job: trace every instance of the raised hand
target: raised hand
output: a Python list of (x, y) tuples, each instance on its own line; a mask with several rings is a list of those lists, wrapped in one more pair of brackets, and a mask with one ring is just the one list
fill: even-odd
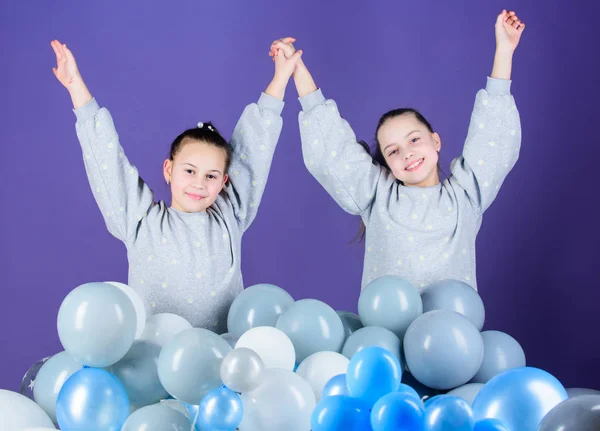
[(51, 45), (56, 55), (56, 62), (57, 66), (52, 69), (54, 74), (58, 80), (70, 93), (73, 104), (76, 109), (86, 104), (92, 97), (82, 79), (72, 52), (67, 48), (66, 44), (62, 44), (57, 40), (52, 40)]
[(518, 45), (522, 34), (525, 28), (525, 23), (520, 20), (514, 11), (509, 11), (503, 10), (498, 16), (495, 26), (496, 44), (498, 49), (514, 51)]

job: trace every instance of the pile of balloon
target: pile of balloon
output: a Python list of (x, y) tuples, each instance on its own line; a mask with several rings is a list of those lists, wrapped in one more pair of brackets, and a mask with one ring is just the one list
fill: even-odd
[(71, 290), (59, 309), (57, 323), (59, 337), (65, 350), (45, 360), (34, 379), (33, 400), (15, 392), (0, 390), (0, 429), (4, 430), (123, 431), (387, 431), (576, 431), (600, 429), (600, 393), (591, 389), (567, 388), (545, 370), (526, 366), (524, 351), (517, 341), (506, 333), (490, 330), (482, 331), (486, 314), (478, 292), (458, 280), (443, 280), (425, 287), (421, 293), (401, 277), (385, 276), (371, 282), (360, 294), (357, 314), (333, 309), (317, 299), (294, 300), (285, 290), (270, 284), (258, 284), (245, 289), (232, 303), (227, 318), (228, 333), (219, 335), (208, 330), (194, 327), (180, 316), (167, 313), (148, 315), (141, 298), (129, 286), (118, 283), (88, 283)]

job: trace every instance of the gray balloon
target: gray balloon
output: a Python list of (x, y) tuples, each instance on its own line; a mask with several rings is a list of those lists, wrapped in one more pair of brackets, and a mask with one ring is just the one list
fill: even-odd
[(435, 310), (447, 310), (456, 312), (463, 315), (469, 319), (480, 332), (483, 327), (485, 319), (485, 310), (483, 302), (477, 291), (467, 284), (461, 281), (452, 279), (447, 279), (432, 283), (425, 287), (421, 293), (421, 297), (423, 301), (423, 312)]
[(232, 335), (234, 334), (227, 333), (223, 333), (225, 334), (221, 334), (221, 337), (227, 341), (232, 348), (233, 349), (235, 349), (235, 346), (239, 338), (234, 336)]
[(231, 390), (237, 392), (242, 393), (251, 391), (257, 388), (261, 381), (261, 375), (265, 367), (263, 362), (259, 355), (253, 350), (248, 348), (240, 347), (232, 351), (223, 359), (220, 369), (220, 375), (224, 385)]
[(379, 326), (390, 330), (402, 340), (409, 325), (419, 316), (423, 313), (423, 307), (422, 300), (417, 289), (409, 281), (397, 276), (383, 276), (369, 283), (360, 294), (358, 308), (360, 318), (364, 326)]
[(484, 357), (480, 368), (471, 381), (475, 383), (487, 383), (490, 379), (499, 374), (510, 369), (525, 367), (526, 363), (525, 353), (520, 345), (514, 338), (507, 334), (499, 331), (485, 331), (481, 333), (484, 345)]
[(59, 392), (65, 382), (69, 377), (82, 368), (82, 364), (70, 357), (67, 353), (63, 351), (53, 356), (43, 363), (35, 379), (33, 393), (35, 402), (48, 414), (54, 423), (57, 423), (56, 412), (56, 404)]
[(225, 356), (232, 350), (229, 344), (220, 336), (208, 330), (200, 328), (195, 328), (181, 331), (169, 342), (165, 345), (160, 353), (158, 361), (158, 376), (163, 386), (173, 397), (190, 404), (197, 405), (205, 394), (221, 385), (220, 372), (221, 363)]
[(594, 390), (595, 389), (581, 388), (567, 388), (566, 390), (569, 397), (570, 398), (583, 395), (600, 395), (600, 391)]
[(454, 389), (448, 392), (447, 395), (458, 396), (465, 400), (472, 406), (475, 398), (484, 385), (483, 383), (470, 383), (465, 385), (464, 385)]
[(258, 284), (249, 287), (242, 291), (234, 300), (229, 310), (227, 322), (228, 332), (238, 339), (243, 333), (252, 328), (260, 326), (268, 326), (275, 327), (279, 316), (295, 303), (292, 296), (280, 287), (270, 284)]
[(290, 338), (294, 346), (296, 354), (296, 362), (300, 363), (309, 356), (314, 353), (322, 351), (329, 351), (340, 352), (344, 342), (344, 328), (341, 320), (337, 313), (328, 305), (321, 301), (313, 299), (304, 299), (298, 301), (280, 316), (276, 326)]
[(175, 410), (164, 405), (156, 404), (143, 407), (131, 414), (122, 427), (121, 431), (189, 431), (192, 425), (190, 420), (186, 418), (183, 414)]
[(168, 397), (168, 393), (162, 385), (158, 376), (158, 360), (161, 350), (160, 346), (147, 340), (136, 340), (127, 354), (118, 362), (112, 366), (106, 369), (116, 376), (125, 388), (131, 404), (137, 408), (156, 403)]
[(581, 395), (565, 400), (552, 409), (544, 418), (538, 427), (538, 431), (595, 431), (600, 430), (600, 395)]
[(58, 312), (57, 327), (60, 340), (67, 353), (74, 359), (88, 366), (100, 368), (110, 366), (122, 358), (130, 348), (135, 338), (137, 322), (137, 318), (133, 304), (127, 295), (119, 288), (107, 283), (95, 282), (81, 285), (70, 292), (63, 301)]
[(341, 320), (344, 327), (345, 340), (347, 340), (350, 335), (359, 329), (364, 327), (362, 323), (359, 316), (354, 313), (345, 311), (339, 311), (335, 311), (339, 316)]
[(359, 329), (351, 335), (346, 341), (342, 350), (343, 355), (350, 359), (355, 354), (367, 347), (379, 346), (387, 350), (400, 361), (402, 367), (404, 363), (401, 353), (401, 342), (397, 335), (385, 328), (372, 326)]
[(452, 311), (442, 310), (434, 310), (421, 315), (411, 324), (406, 333), (403, 344), (406, 361), (412, 375), (425, 386), (436, 389), (452, 389), (467, 383), (479, 369), (483, 360), (484, 348), (481, 334), (473, 324), (463, 315)]

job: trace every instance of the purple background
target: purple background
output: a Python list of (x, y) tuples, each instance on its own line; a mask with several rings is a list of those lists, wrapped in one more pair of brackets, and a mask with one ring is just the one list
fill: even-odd
[[(567, 386), (600, 387), (598, 319), (600, 239), (594, 192), (597, 181), (599, 104), (598, 3), (527, 0), (517, 3), (473, 0), (454, 2), (246, 1), (193, 1), (172, 2), (106, 1), (93, 2), (41, 1), (3, 2), (0, 12), (1, 50), (0, 203), (0, 260), (2, 272), (0, 295), (0, 388), (17, 390), (22, 376), (32, 362), (61, 350), (55, 323), (60, 303), (70, 290), (86, 281), (127, 280), (126, 248), (107, 232), (86, 179), (68, 94), (53, 77), (54, 56), (49, 43), (54, 37), (69, 44), (91, 91), (113, 113), (126, 153), (161, 200), (168, 197), (160, 168), (174, 136), (201, 120), (213, 120), (228, 138), (245, 104), (255, 101), (272, 77), (273, 65), (267, 54), (272, 39), (294, 35), (317, 82), (327, 97), (334, 98), (360, 138), (371, 141), (379, 115), (393, 107), (419, 107), (443, 138), (442, 167), (461, 152), (476, 91), (483, 86), (493, 64), (495, 15), (504, 7), (514, 8), (528, 25), (514, 61), (513, 90), (523, 120), (522, 156), (486, 216), (478, 240), (478, 280), (487, 311), (486, 328), (506, 331), (523, 344), (530, 365), (549, 370)], [(293, 83), (287, 93), (283, 130), (259, 216), (245, 236), (243, 266), (246, 285), (267, 281), (285, 288), (296, 298), (319, 298), (337, 309), (356, 311), (363, 256), (363, 244), (350, 244), (360, 220), (343, 212), (309, 174), (302, 162), (297, 119), (299, 108)]]

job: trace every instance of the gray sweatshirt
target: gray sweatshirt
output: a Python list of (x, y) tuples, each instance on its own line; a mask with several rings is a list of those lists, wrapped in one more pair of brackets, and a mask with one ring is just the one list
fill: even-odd
[(452, 160), (450, 176), (438, 185), (427, 187), (405, 186), (392, 175), (391, 171), (374, 163), (370, 155), (357, 141), (354, 133), (347, 121), (342, 118), (334, 101), (325, 99), (320, 89), (299, 99), (303, 109), (299, 116), (304, 161), (309, 171), (343, 209), (351, 214), (360, 215), (366, 227), (366, 245), (362, 282), (362, 289), (372, 280), (385, 275), (397, 275), (405, 278), (420, 290), (431, 282), (449, 278), (460, 280), (477, 289), (475, 245), (483, 214), (495, 198), (505, 178), (518, 160), (521, 140), (520, 117), (510, 90), (511, 81), (488, 78), (486, 88), (478, 91), (462, 156)]
[(264, 93), (257, 102), (247, 106), (237, 124), (231, 140), (233, 152), (229, 173), (230, 179), (214, 204), (204, 212), (186, 213), (167, 206), (164, 201), (155, 202), (152, 192), (139, 175), (137, 170), (128, 160), (121, 145), (109, 111), (99, 106), (95, 99), (75, 111), (77, 119), (76, 130), (82, 148), (86, 171), (92, 191), (110, 233), (126, 245), (129, 264), (128, 284), (142, 296), (149, 314), (168, 312), (182, 316), (194, 326), (209, 329), (219, 333), (226, 332), (227, 313), (233, 300), (243, 289), (240, 259), (242, 235), (255, 218), (267, 180), (274, 151), (281, 131), (283, 102)]

